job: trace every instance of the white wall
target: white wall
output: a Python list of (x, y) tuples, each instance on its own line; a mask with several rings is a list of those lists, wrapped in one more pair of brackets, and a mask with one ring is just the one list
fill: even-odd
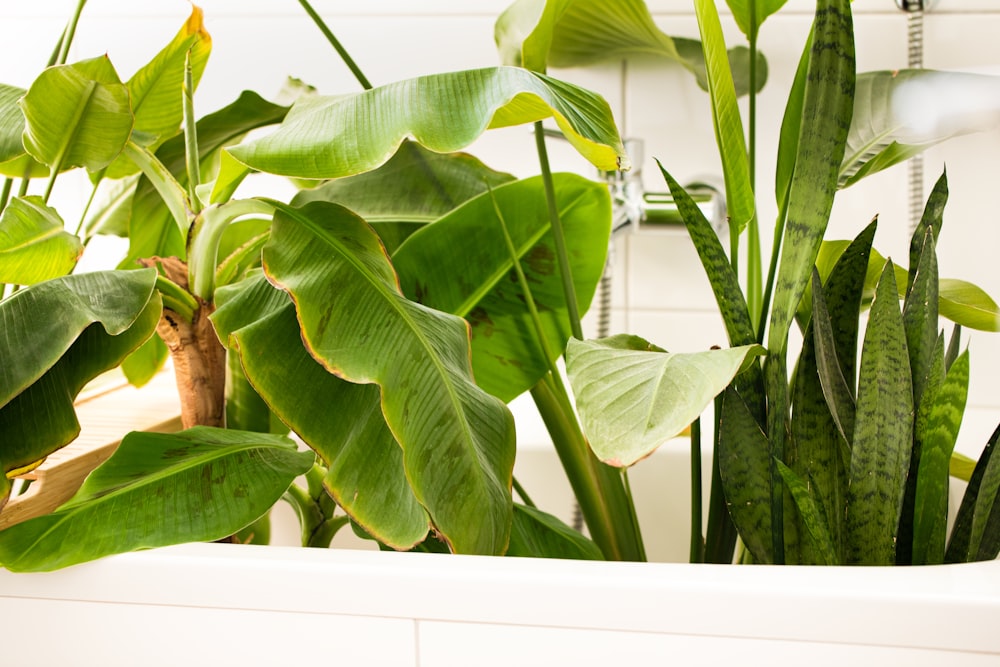
[[(422, 74), (497, 64), (492, 24), (508, 0), (367, 0), (360, 2), (318, 0), (314, 3), (375, 84)], [(287, 75), (298, 76), (326, 93), (357, 90), (357, 84), (294, 0), (201, 0), (215, 48), (196, 100), (200, 114), (226, 105), (244, 88), (254, 88), (266, 96), (276, 94)], [(644, 181), (648, 190), (664, 189), (652, 159), (659, 158), (680, 181), (720, 173), (708, 111), (708, 99), (686, 73), (661, 61), (641, 58), (627, 63), (611, 63), (588, 70), (559, 71), (554, 74), (597, 90), (608, 98), (625, 135), (645, 139)], [(682, 231), (676, 230), (623, 238), (617, 243), (613, 329), (640, 334), (673, 351), (691, 351), (724, 341), (721, 325), (694, 252)], [(993, 264), (1000, 233), (991, 199), (1000, 171), (1000, 130), (956, 140), (927, 152), (925, 172), (927, 190), (947, 163), (952, 194), (940, 250), (941, 276), (973, 280), (995, 296), (1000, 294), (1000, 275)], [(177, 31), (190, 9), (185, 0), (90, 0), (79, 28), (73, 59), (108, 53), (125, 79)], [(770, 78), (760, 100), (758, 189), (763, 222), (774, 218), (772, 160), (784, 98), (811, 19), (812, 4), (806, 0), (792, 0), (763, 26), (760, 47), (769, 59)], [(925, 18), (925, 67), (969, 69), (1000, 65), (1000, 8), (994, 0), (936, 0)], [(907, 236), (907, 177), (905, 168), (895, 168), (842, 193), (835, 208), (830, 235), (851, 238), (877, 213), (881, 219), (876, 247), (904, 262)], [(27, 86), (47, 56), (75, 0), (36, 0), (30, 3), (5, 3), (0, 13), (0, 39), (4, 52), (2, 82)], [(856, 0), (855, 7), (859, 71), (906, 66), (906, 18), (892, 0)], [(975, 336), (972, 341), (973, 373), (969, 412), (960, 447), (974, 453), (997, 424), (1000, 402), (1000, 341), (993, 336)], [(492, 166), (526, 176), (536, 171), (531, 136), (522, 127), (487, 134), (472, 149)], [(690, 0), (648, 0), (657, 21), (670, 35), (698, 36)], [(554, 144), (556, 167), (588, 170), (568, 149)], [(722, 16), (731, 45), (740, 37), (728, 16)]]

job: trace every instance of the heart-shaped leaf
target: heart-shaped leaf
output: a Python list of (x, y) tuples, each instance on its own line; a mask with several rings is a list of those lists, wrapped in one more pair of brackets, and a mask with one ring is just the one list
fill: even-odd
[(674, 437), (701, 415), (707, 406), (732, 380), (749, 359), (764, 353), (764, 349), (757, 345), (692, 353), (668, 353), (635, 336), (616, 336), (599, 341), (570, 340), (566, 356), (567, 372), (575, 395), (584, 431), (595, 454), (604, 462), (619, 467), (629, 466), (649, 455), (668, 439)]

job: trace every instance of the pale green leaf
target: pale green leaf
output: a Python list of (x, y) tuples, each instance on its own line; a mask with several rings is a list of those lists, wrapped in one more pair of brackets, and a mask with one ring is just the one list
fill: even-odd
[(765, 353), (762, 347), (754, 345), (692, 353), (667, 353), (634, 336), (616, 336), (599, 341), (570, 340), (566, 355), (567, 371), (575, 396), (583, 428), (593, 451), (603, 462), (620, 467), (630, 466), (649, 455), (665, 442), (677, 435), (698, 418), (712, 400), (727, 386), (751, 358)]
[(133, 119), (128, 91), (119, 78), (107, 55), (73, 64), (48, 68), (36, 79), (20, 102), (25, 117), (24, 146), (31, 156), (50, 167), (53, 173), (81, 166), (94, 173), (108, 166), (122, 151), (132, 131)]
[(13, 198), (0, 215), (0, 283), (27, 285), (66, 275), (72, 270), (83, 251), (83, 245), (77, 237), (65, 231), (63, 222), (56, 210), (44, 204), (39, 196)]
[(411, 138), (435, 152), (450, 153), (465, 148), (488, 129), (521, 125), (551, 117), (579, 152), (601, 170), (626, 169), (630, 166), (606, 101), (592, 92), (547, 76), (512, 67), (497, 67), (426, 76), (397, 82), (352, 95), (309, 99), (297, 104), (298, 108), (275, 133), (230, 149), (231, 155), (252, 169), (289, 176), (316, 179), (349, 176), (374, 169), (390, 159), (404, 139)]

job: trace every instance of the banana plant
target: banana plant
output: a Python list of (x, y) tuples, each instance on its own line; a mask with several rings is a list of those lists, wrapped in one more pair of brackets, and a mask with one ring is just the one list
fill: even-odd
[[(132, 434), (67, 504), (55, 512), (0, 531), (0, 565), (17, 570), (49, 570), (113, 553), (177, 542), (225, 538), (258, 520), (280, 496), (292, 503), (303, 522), (304, 542), (321, 547), (347, 522), (390, 549), (437, 548), (466, 553), (602, 557), (615, 549), (590, 541), (543, 512), (513, 499), (514, 428), (505, 401), (535, 385), (566, 346), (575, 307), (586, 309), (603, 268), (612, 211), (606, 187), (569, 174), (517, 181), (460, 152), (490, 128), (553, 120), (582, 155), (603, 171), (629, 166), (607, 102), (593, 93), (545, 74), (508, 66), (425, 76), (337, 96), (304, 95), (288, 109), (248, 92), (230, 106), (195, 121), (192, 95), (211, 49), (201, 10), (195, 7), (176, 38), (125, 84), (106, 57), (47, 69), (30, 89), (2, 88), (2, 174), (45, 183), (45, 194), (4, 200), (7, 299), (0, 301), (4, 326), (2, 428), (3, 498), (9, 495), (12, 478), (73, 438), (71, 398), (95, 375), (120, 365), (139, 384), (171, 357), (180, 393), (185, 431), (169, 435)], [(60, 232), (62, 221), (46, 202), (60, 173), (81, 166), (109, 201), (85, 212), (74, 234)], [(66, 276), (94, 234), (127, 235), (130, 251), (116, 271)], [(523, 342), (527, 317), (506, 276), (523, 263), (534, 282), (550, 355)], [(288, 202), (235, 194), (251, 172), (267, 172), (309, 185)], [(53, 381), (63, 399), (59, 434), (38, 430), (38, 442), (21, 440), (39, 418), (38, 401), (52, 402)], [(568, 297), (561, 274), (551, 259), (564, 226), (576, 277)], [(497, 218), (513, 221), (514, 254), (482, 237), (497, 234)], [(144, 498), (184, 497), (186, 508), (149, 502), (141, 514), (128, 509)], [(39, 322), (59, 332), (58, 337), (28, 335)], [(245, 134), (270, 124), (274, 131), (248, 142)], [(285, 437), (291, 430), (309, 447), (302, 453)], [(509, 378), (501, 370), (508, 364), (519, 369)], [(291, 483), (304, 474), (308, 489)]]

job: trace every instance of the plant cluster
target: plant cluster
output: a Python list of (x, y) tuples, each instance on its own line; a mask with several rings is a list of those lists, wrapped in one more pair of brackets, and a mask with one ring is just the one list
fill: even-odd
[[(27, 90), (0, 85), (0, 285), (0, 509), (14, 491), (13, 479), (71, 441), (79, 430), (72, 401), (90, 380), (117, 367), (139, 386), (172, 359), (186, 429), (176, 434), (131, 433), (70, 501), (52, 513), (0, 530), (0, 565), (12, 570), (48, 570), (128, 550), (263, 534), (269, 509), (283, 497), (300, 516), (303, 545), (324, 546), (346, 524), (386, 548), (500, 555), (643, 560), (645, 555), (625, 468), (695, 421), (715, 401), (715, 478), (707, 537), (693, 521), (692, 559), (732, 561), (738, 534), (754, 562), (911, 563), (993, 557), (1000, 542), (992, 508), (1000, 481), (988, 447), (975, 471), (950, 546), (944, 540), (948, 471), (967, 384), (968, 358), (938, 333), (938, 311), (965, 326), (997, 329), (996, 304), (967, 283), (939, 284), (934, 251), (945, 195), (942, 179), (914, 241), (908, 273), (872, 251), (873, 225), (847, 246), (822, 242), (835, 191), (949, 136), (938, 133), (907, 143), (887, 108), (893, 89), (923, 72), (855, 74), (849, 0), (818, 0), (814, 28), (789, 99), (777, 162), (779, 217), (771, 270), (763, 277), (753, 178), (755, 155), (747, 149), (736, 97), (749, 94), (752, 118), (767, 66), (755, 47), (759, 26), (783, 1), (729, 2), (750, 44), (726, 50), (714, 1), (695, 0), (702, 41), (669, 37), (656, 28), (642, 0), (516, 0), (495, 24), (502, 66), (430, 75), (373, 87), (306, 0), (299, 1), (357, 77), (363, 91), (336, 97), (305, 93), (287, 108), (247, 91), (229, 106), (196, 120), (193, 95), (212, 47), (197, 7), (173, 40), (125, 83), (106, 57), (66, 63), (82, 0), (47, 67)], [(606, 184), (549, 170), (542, 121), (550, 121), (597, 170), (614, 171), (630, 167), (610, 110), (600, 95), (547, 74), (548, 68), (637, 53), (656, 53), (688, 68), (709, 94), (726, 180), (732, 243), (728, 253), (683, 189), (663, 171), (717, 294), (732, 348), (673, 355), (631, 336), (584, 342), (580, 322), (604, 270), (613, 204)], [(586, 520), (588, 538), (536, 507), (514, 478), (514, 423), (506, 402), (529, 391), (546, 423)], [(488, 129), (533, 124), (541, 174), (524, 180), (494, 170), (462, 151)], [(58, 176), (85, 168), (96, 193), (73, 233), (48, 201)], [(91, 240), (102, 233), (127, 237), (128, 254), (116, 269), (79, 274), (73, 268)], [(252, 195), (253, 172), (285, 176), (301, 187), (288, 202)], [(787, 334), (796, 320), (805, 332), (805, 348), (789, 379)], [(859, 313), (871, 301), (870, 322), (856, 370)], [(750, 238), (746, 276), (736, 264), (744, 229)], [(564, 354), (572, 393), (556, 364)]]

